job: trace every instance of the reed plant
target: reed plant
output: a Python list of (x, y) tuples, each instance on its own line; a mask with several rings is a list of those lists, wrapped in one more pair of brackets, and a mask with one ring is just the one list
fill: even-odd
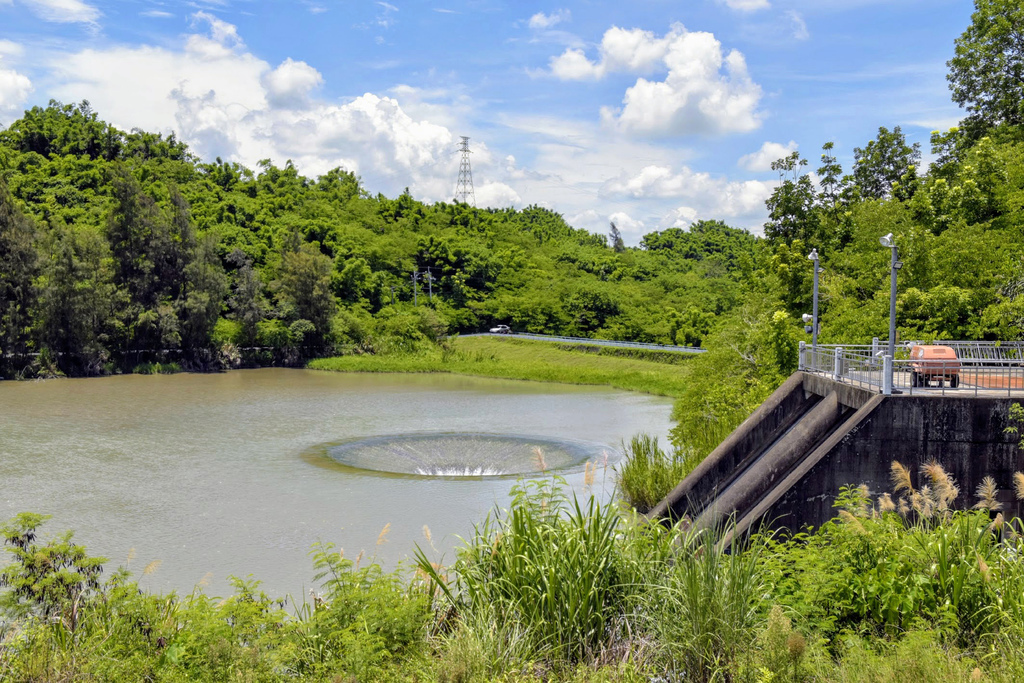
[(657, 438), (644, 434), (638, 434), (632, 438), (628, 446), (624, 446), (624, 458), (617, 470), (617, 484), (624, 501), (641, 513), (647, 513), (661, 500), (697, 465), (682, 449), (675, 449), (669, 453), (659, 447)]
[[(586, 503), (566, 498), (558, 479), (522, 483), (514, 488), (509, 510), (489, 516), (460, 550), (456, 561), (448, 570), (453, 579), (447, 581), (421, 551), (416, 552), (419, 568), (436, 586), (464, 624), (491, 623), (487, 628), (502, 635), (498, 643), (509, 643), (508, 634), (515, 634), (515, 642), (539, 659), (555, 663), (577, 663), (599, 651), (609, 638), (614, 620), (622, 613), (626, 597), (616, 572), (616, 529), (619, 519), (615, 509), (590, 497)], [(505, 656), (501, 648), (490, 650), (490, 661)]]
[(675, 549), (669, 563), (649, 563), (651, 572), (646, 579), (640, 599), (640, 620), (653, 635), (660, 647), (665, 667), (682, 680), (701, 681), (730, 680), (741, 670), (765, 617), (764, 607), (769, 599), (769, 588), (759, 562), (768, 537), (734, 540), (730, 546), (722, 541), (730, 535), (730, 527), (697, 529), (681, 527), (671, 542)]

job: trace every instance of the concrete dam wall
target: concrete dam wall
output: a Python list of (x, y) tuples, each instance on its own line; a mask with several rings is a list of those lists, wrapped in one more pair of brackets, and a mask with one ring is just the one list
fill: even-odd
[(915, 487), (920, 486), (920, 466), (935, 460), (957, 481), (961, 492), (954, 506), (968, 509), (976, 503), (975, 490), (986, 475), (995, 478), (1004, 516), (1022, 516), (1024, 508), (1013, 494), (1013, 472), (1024, 471), (1024, 453), (1017, 446), (1020, 436), (1007, 433), (1009, 408), (1015, 399), (967, 396), (885, 396), (813, 374), (799, 372), (792, 376), (721, 444), (650, 513), (650, 517), (675, 519), (686, 516), (699, 526), (710, 526), (734, 516), (738, 535), (762, 525), (796, 531), (821, 524), (835, 516), (834, 501), (842, 485), (867, 485), (873, 498), (893, 490), (889, 470), (894, 459), (910, 469)]

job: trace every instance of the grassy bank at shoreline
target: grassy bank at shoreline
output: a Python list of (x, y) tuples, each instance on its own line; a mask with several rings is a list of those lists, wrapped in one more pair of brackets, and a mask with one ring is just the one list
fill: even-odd
[(423, 373), (438, 372), (498, 378), (587, 385), (600, 385), (676, 398), (682, 395), (688, 380), (687, 359), (672, 353), (644, 352), (632, 357), (617, 355), (615, 350), (595, 347), (567, 346), (548, 342), (490, 337), (457, 338), (447, 350), (439, 349), (413, 355), (373, 355), (343, 356), (313, 360), (306, 366), (312, 369), (345, 372), (384, 372)]

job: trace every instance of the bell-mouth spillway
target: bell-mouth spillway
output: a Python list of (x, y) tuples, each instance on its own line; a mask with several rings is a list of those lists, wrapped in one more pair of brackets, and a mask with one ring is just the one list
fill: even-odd
[(489, 477), (518, 476), (550, 471), (561, 471), (583, 466), (588, 460), (605, 467), (618, 453), (606, 445), (575, 440), (536, 436), (483, 433), (444, 432), (440, 433), (416, 433), (368, 437), (317, 445), (307, 451), (308, 455), (320, 456), (347, 469), (395, 476), (428, 477)]

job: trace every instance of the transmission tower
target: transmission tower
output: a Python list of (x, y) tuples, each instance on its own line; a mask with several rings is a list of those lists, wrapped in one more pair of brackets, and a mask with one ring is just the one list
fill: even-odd
[(475, 197), (470, 160), (469, 137), (461, 136), (461, 142), (460, 146), (461, 156), (460, 168), (455, 196), (455, 200), (465, 203), (475, 205)]

